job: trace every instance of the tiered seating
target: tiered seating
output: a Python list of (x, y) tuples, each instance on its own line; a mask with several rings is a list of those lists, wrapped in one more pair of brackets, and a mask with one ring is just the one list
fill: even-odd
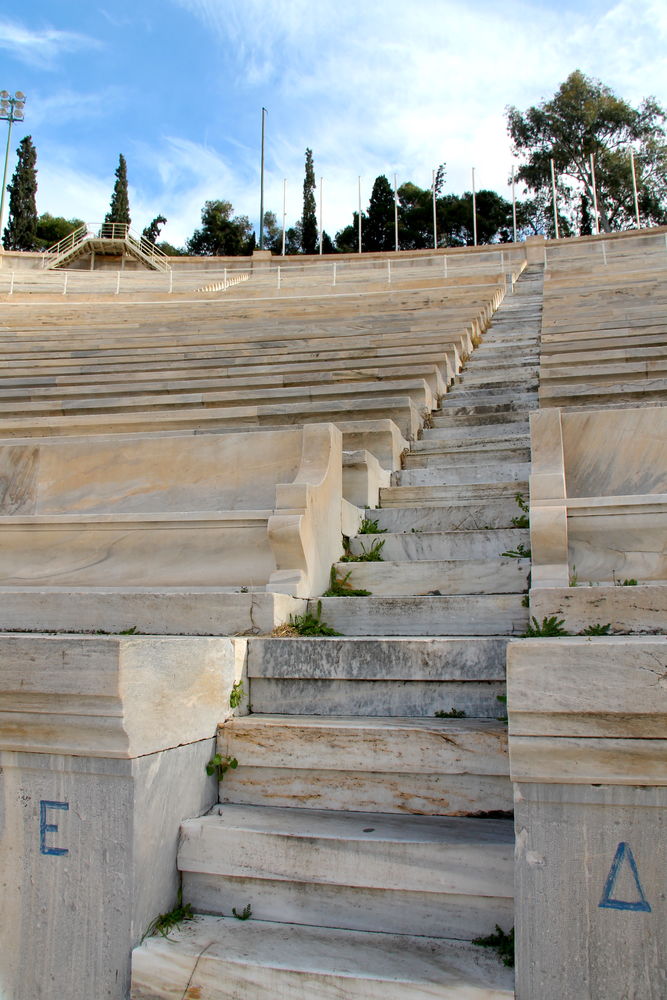
[(663, 403), (667, 398), (667, 323), (664, 316), (667, 299), (667, 251), (664, 234), (561, 246), (547, 251), (540, 364), (540, 406), (615, 406)]

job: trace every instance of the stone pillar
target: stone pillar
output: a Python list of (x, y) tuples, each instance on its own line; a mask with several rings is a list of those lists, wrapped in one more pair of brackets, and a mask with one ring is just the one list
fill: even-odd
[(624, 637), (532, 639), (511, 642), (508, 651), (508, 683), (510, 767), (515, 789), (516, 869), (516, 1000), (662, 1000), (667, 994), (667, 636)]
[(0, 635), (0, 891), (3, 899), (0, 926), (0, 996), (5, 1000), (125, 1000), (129, 995), (131, 952), (157, 914), (173, 909), (177, 898), (176, 852), (181, 820), (204, 813), (217, 799), (216, 779), (205, 777), (206, 762), (214, 755), (216, 726), (229, 714), (229, 691), (244, 669), (245, 640), (183, 637), (22, 635)]

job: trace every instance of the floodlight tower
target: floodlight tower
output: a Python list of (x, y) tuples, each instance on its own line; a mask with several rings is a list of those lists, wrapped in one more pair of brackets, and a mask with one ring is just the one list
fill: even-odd
[(24, 121), (25, 93), (17, 90), (12, 98), (7, 90), (1, 90), (0, 95), (0, 120), (8, 121), (8, 131), (3, 174), (2, 191), (0, 197), (0, 240), (2, 235), (8, 164), (12, 126), (15, 121)]

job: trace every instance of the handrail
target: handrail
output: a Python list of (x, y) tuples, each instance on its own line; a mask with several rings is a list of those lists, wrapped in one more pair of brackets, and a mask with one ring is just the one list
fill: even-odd
[(121, 241), (132, 249), (135, 254), (158, 270), (165, 272), (171, 269), (167, 254), (140, 234), (133, 232), (128, 224), (104, 222), (100, 224), (85, 224), (46, 251), (44, 266), (50, 269), (56, 268), (72, 251), (85, 242), (100, 239)]
[(85, 239), (88, 233), (88, 226), (83, 224), (58, 242), (50, 247), (45, 253), (45, 258), (52, 256), (58, 258), (64, 253), (68, 252)]

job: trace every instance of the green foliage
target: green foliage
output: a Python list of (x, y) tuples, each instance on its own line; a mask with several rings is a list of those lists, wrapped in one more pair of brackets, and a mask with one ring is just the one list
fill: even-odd
[(43, 213), (37, 220), (35, 235), (36, 246), (40, 249), (48, 249), (59, 242), (84, 224), (82, 220), (76, 219), (68, 219), (53, 216), (48, 213)]
[(525, 529), (529, 527), (529, 506), (522, 493), (516, 493), (514, 498), (522, 513), (522, 514), (516, 517), (512, 518), (511, 523), (515, 528)]
[(36, 165), (37, 152), (30, 135), (21, 140), (17, 149), (18, 159), (11, 183), (7, 187), (9, 194), (9, 209), (8, 222), (3, 235), (3, 245), (6, 250), (31, 251), (39, 247), (36, 233), (37, 225), (36, 194), (37, 190)]
[(581, 635), (586, 636), (604, 636), (610, 634), (611, 627), (611, 623), (603, 624), (598, 623), (596, 624), (590, 625), (580, 632)]
[(361, 542), (362, 554), (351, 554), (348, 552), (341, 560), (341, 562), (376, 562), (383, 561), (382, 550), (386, 540), (382, 539), (377, 539), (371, 543), (369, 550)]
[(242, 921), (248, 920), (252, 914), (252, 908), (250, 903), (248, 903), (239, 914), (234, 906), (232, 909), (233, 916)]
[(135, 625), (119, 632), (120, 635), (134, 635), (138, 634), (138, 627)]
[(282, 249), (282, 228), (278, 225), (277, 218), (274, 212), (270, 211), (265, 211), (264, 216), (264, 238), (263, 245), (264, 249), (272, 251), (273, 253), (280, 254)]
[[(507, 704), (507, 695), (497, 695), (496, 700), (500, 703), (506, 706)], [(508, 721), (508, 717), (506, 713), (505, 715), (497, 717), (497, 721), (506, 722)]]
[(177, 905), (172, 911), (162, 914), (155, 918), (148, 928), (144, 937), (150, 936), (159, 933), (164, 937), (168, 936), (169, 932), (184, 922), (194, 920), (194, 915), (192, 909), (191, 904), (183, 904), (182, 899), (182, 888), (179, 887), (177, 898)]
[(564, 619), (558, 619), (556, 615), (549, 617), (544, 616), (541, 625), (533, 615), (530, 623), (523, 637), (547, 637), (566, 636), (570, 634), (563, 627), (564, 623)]
[(104, 220), (105, 224), (113, 223), (130, 225), (131, 221), (130, 215), (127, 172), (126, 162), (124, 156), (120, 153), (118, 166), (115, 173), (116, 179), (110, 205), (110, 209)]
[(519, 543), (515, 549), (506, 551), (502, 553), (502, 556), (519, 559), (525, 558), (529, 559), (531, 556), (531, 549), (526, 549), (523, 543)]
[(318, 238), (318, 230), (315, 193), (316, 185), (312, 150), (307, 148), (305, 154), (305, 172), (303, 188), (303, 211), (301, 221), (301, 248), (304, 254), (314, 254), (317, 248)]
[(187, 254), (198, 256), (235, 256), (252, 254), (255, 243), (254, 233), (248, 218), (244, 216), (232, 217), (233, 207), (230, 202), (222, 200), (207, 200), (201, 212), (201, 226), (186, 243)]
[(238, 760), (234, 757), (223, 755), (216, 753), (206, 765), (206, 771), (207, 775), (211, 776), (215, 775), (217, 782), (222, 781), (225, 773), (230, 769), (236, 769), (238, 766)]
[(525, 158), (516, 175), (545, 205), (549, 203), (552, 158), (558, 179), (558, 196), (571, 228), (586, 229), (588, 225), (581, 199), (584, 195), (588, 206), (594, 202), (590, 155), (594, 154), (598, 206), (601, 229), (606, 232), (634, 226), (634, 203), (629, 149), (634, 147), (639, 189), (640, 215), (644, 224), (663, 224), (667, 219), (667, 147), (664, 128), (665, 112), (652, 98), (645, 99), (637, 109), (616, 96), (608, 87), (576, 70), (564, 82), (552, 98), (522, 113), (512, 106), (507, 110), (508, 130), (517, 156)]
[(337, 636), (341, 634), (322, 621), (321, 616), (322, 606), (319, 600), (315, 616), (308, 612), (304, 615), (290, 616), (289, 622), (290, 626), (298, 632), (300, 636), (310, 637), (311, 636)]
[(522, 599), (521, 603), (523, 607), (529, 608), (530, 606), (530, 598), (528, 593), (526, 593), (522, 598)]
[(435, 712), (434, 715), (437, 718), (466, 718), (466, 712), (462, 710), (458, 710), (453, 707), (448, 711), (440, 710)]
[(231, 691), (229, 701), (230, 707), (233, 709), (237, 708), (241, 703), (244, 695), (244, 686), (241, 680), (234, 682)]
[(386, 529), (380, 529), (378, 520), (375, 520), (364, 518), (361, 522), (358, 532), (358, 534), (377, 534), (386, 533)]
[(163, 215), (157, 215), (142, 232), (143, 238), (154, 245), (159, 237), (162, 227), (166, 224), (167, 220)]
[(362, 233), (362, 243), (364, 251), (389, 251), (395, 249), (394, 206), (394, 192), (386, 176), (381, 174), (375, 179), (369, 203), (367, 218)]
[(509, 932), (505, 932), (497, 925), (494, 933), (487, 936), (473, 939), (472, 944), (479, 946), (493, 949), (506, 967), (514, 967), (514, 927)]
[(354, 589), (352, 585), (348, 580), (352, 573), (351, 570), (341, 578), (337, 577), (335, 566), (332, 566), (330, 574), (330, 585), (328, 590), (324, 592), (323, 597), (360, 597), (371, 596), (371, 592), (363, 589)]
[(624, 579), (619, 585), (624, 587), (629, 586), (638, 586), (638, 581), (633, 578), (629, 579)]

